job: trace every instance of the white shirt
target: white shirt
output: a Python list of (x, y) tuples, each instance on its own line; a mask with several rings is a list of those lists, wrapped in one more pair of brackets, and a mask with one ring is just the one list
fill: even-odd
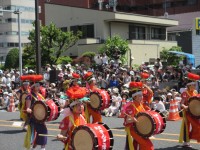
[(105, 56), (101, 58), (103, 59), (102, 60), (103, 64), (108, 64), (108, 58), (109, 57)]
[(165, 111), (166, 110), (165, 107), (164, 103), (161, 101), (157, 102), (159, 103), (155, 103), (155, 109), (161, 112)]

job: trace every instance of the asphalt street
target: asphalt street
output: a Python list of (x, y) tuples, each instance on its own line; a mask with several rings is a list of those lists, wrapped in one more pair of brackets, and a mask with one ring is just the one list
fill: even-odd
[[(22, 131), (22, 121), (19, 120), (19, 112), (5, 112), (1, 111), (0, 114), (0, 150), (24, 150), (23, 145), (24, 138), (25, 134), (26, 133)], [(181, 123), (181, 121), (167, 121), (167, 126), (165, 130), (162, 134), (154, 135), (151, 139), (153, 143), (156, 150), (200, 150), (200, 144), (199, 144), (195, 141), (191, 141), (192, 148), (183, 148), (180, 143), (178, 143), (179, 134)], [(108, 125), (111, 129), (114, 136), (114, 150), (124, 150), (124, 148), (126, 136), (123, 125), (123, 119), (114, 117), (103, 117), (103, 122)], [(50, 122), (46, 122), (49, 134), (53, 135), (57, 135), (60, 131), (58, 128), (59, 124), (63, 117), (61, 114), (60, 116), (57, 120)], [(62, 150), (63, 146), (63, 144), (59, 141), (52, 137), (48, 137), (48, 143), (46, 147), (46, 150)]]

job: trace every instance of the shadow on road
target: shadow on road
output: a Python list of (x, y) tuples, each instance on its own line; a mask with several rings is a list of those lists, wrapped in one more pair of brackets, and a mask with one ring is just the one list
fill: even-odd
[(180, 145), (176, 145), (178, 146), (169, 147), (156, 149), (154, 150), (197, 150), (199, 149), (195, 149), (190, 147), (183, 147)]
[(15, 134), (25, 132), (22, 130), (10, 130), (6, 131), (0, 131), (0, 134)]

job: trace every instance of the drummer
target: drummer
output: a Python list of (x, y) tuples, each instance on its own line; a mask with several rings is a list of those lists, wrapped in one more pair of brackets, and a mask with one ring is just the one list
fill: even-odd
[(22, 85), (18, 91), (16, 93), (17, 97), (19, 100), (18, 108), (20, 112), (20, 119), (21, 119), (26, 122), (24, 123), (23, 127), (23, 130), (27, 130), (27, 115), (24, 110), (25, 106), (25, 99), (22, 99), (22, 95), (24, 94), (28, 95), (30, 92), (30, 85), (29, 81), (23, 81)]
[[(102, 122), (101, 110), (100, 112), (100, 110), (96, 110), (92, 109), (89, 103), (86, 103), (85, 108), (85, 114), (87, 122), (88, 123), (90, 123), (90, 116), (92, 116), (92, 123), (101, 122)], [(88, 94), (91, 92), (92, 92), (97, 89), (99, 89), (96, 86), (96, 81), (94, 77), (92, 72), (87, 72), (83, 77), (84, 81), (85, 79), (86, 84), (86, 88), (87, 88), (89, 93)]]
[(143, 101), (144, 105), (148, 106), (149, 108), (151, 105), (151, 103), (153, 99), (153, 92), (151, 88), (147, 85), (147, 81), (150, 76), (147, 72), (143, 72), (140, 74), (141, 80), (141, 81), (143, 84), (143, 90), (142, 88), (143, 96)]
[(181, 107), (183, 110), (183, 117), (180, 134), (179, 141), (179, 142), (184, 144), (182, 145), (185, 147), (191, 147), (190, 142), (189, 144), (191, 138), (192, 139), (197, 140), (197, 142), (200, 142), (200, 119), (197, 119), (191, 116), (188, 112), (188, 101), (190, 97), (197, 96), (198, 93), (197, 92), (195, 89), (196, 89), (196, 81), (200, 79), (200, 76), (192, 73), (188, 73), (187, 76), (188, 83), (186, 85), (186, 89), (181, 95), (182, 98), (181, 103)]
[[(68, 95), (69, 95), (70, 103), (67, 108), (67, 111), (65, 111), (65, 117), (61, 122), (59, 128), (60, 130), (61, 128), (61, 133), (57, 135), (57, 138), (63, 142), (64, 142), (64, 149), (67, 150), (72, 150), (71, 141), (71, 136), (74, 129), (74, 128), (79, 126), (80, 125), (84, 125), (86, 124), (86, 120), (85, 119), (82, 115), (82, 110), (81, 106), (82, 104), (80, 101), (80, 99), (86, 95), (86, 89), (84, 88), (79, 87), (76, 89), (76, 93), (73, 94), (73, 91), (67, 91)], [(78, 93), (80, 94), (77, 94)]]
[(141, 150), (153, 150), (154, 148), (153, 144), (152, 143), (149, 138), (145, 138), (139, 135), (138, 135), (133, 126), (134, 126), (137, 121), (138, 120), (134, 117), (140, 112), (144, 112), (142, 111), (150, 110), (150, 108), (144, 105), (143, 104), (143, 98), (142, 89), (143, 85), (142, 82), (132, 82), (129, 84), (129, 88), (130, 92), (132, 95), (133, 102), (130, 102), (126, 104), (124, 108), (125, 114), (124, 123), (125, 129), (127, 133), (126, 145), (126, 149), (132, 150), (136, 149), (135, 150), (139, 148)]
[[(32, 109), (31, 109), (35, 101), (41, 100), (45, 100), (43, 96), (39, 93), (40, 89), (40, 83), (35, 82), (31, 87), (31, 92), (26, 98), (26, 112), (27, 112), (29, 117), (29, 121), (27, 133), (25, 137), (24, 147), (28, 149), (29, 149), (31, 145), (32, 149), (35, 149), (37, 145), (41, 145), (41, 150), (45, 150), (45, 146), (47, 143), (47, 137), (43, 136), (38, 136), (38, 134), (47, 134), (47, 128), (45, 124), (46, 123), (37, 123), (36, 120), (33, 119), (31, 113), (32, 115)], [(36, 132), (36, 134), (33, 133)]]

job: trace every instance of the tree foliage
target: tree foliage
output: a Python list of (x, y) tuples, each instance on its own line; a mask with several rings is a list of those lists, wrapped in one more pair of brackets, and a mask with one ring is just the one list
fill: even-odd
[(18, 68), (19, 66), (19, 49), (15, 48), (11, 49), (8, 53), (6, 57), (5, 64), (5, 69)]
[(96, 53), (94, 52), (88, 52), (90, 51), (83, 53), (82, 56), (86, 56), (90, 58), (91, 59), (93, 59)]
[[(56, 63), (61, 55), (65, 52), (71, 47), (76, 44), (76, 43), (79, 39), (80, 38), (82, 33), (78, 31), (75, 35), (72, 31), (66, 32), (62, 31), (59, 27), (58, 29), (55, 24), (52, 23), (48, 26), (41, 26), (40, 29), (40, 34), (41, 38), (40, 43), (41, 52), (42, 64), (56, 64)], [(29, 35), (29, 38), (28, 38), (31, 42), (31, 44), (27, 45), (25, 49), (24, 50), (23, 57), (25, 64), (32, 65), (30, 64), (35, 64), (35, 51), (36, 47), (35, 36), (35, 30), (32, 30)]]
[(116, 52), (116, 49), (120, 51), (119, 52), (120, 58), (118, 59), (122, 60), (123, 63), (125, 60), (125, 55), (128, 50), (130, 50), (129, 45), (128, 47), (128, 43), (125, 39), (124, 41), (120, 36), (114, 36), (112, 37), (107, 39), (104, 44), (99, 50), (100, 53), (106, 53), (107, 56), (111, 59), (115, 59), (114, 53)]
[(160, 56), (161, 60), (165, 60), (167, 61), (167, 65), (170, 65), (177, 66), (181, 60), (182, 61), (184, 58), (184, 56), (180, 56), (169, 52), (170, 51), (175, 51), (182, 52), (182, 51), (181, 47), (177, 46), (173, 46), (169, 49), (163, 48), (162, 52), (161, 50)]
[(68, 56), (62, 56), (60, 57), (59, 57), (56, 63), (57, 64), (67, 64), (72, 62), (72, 58), (71, 58)]

